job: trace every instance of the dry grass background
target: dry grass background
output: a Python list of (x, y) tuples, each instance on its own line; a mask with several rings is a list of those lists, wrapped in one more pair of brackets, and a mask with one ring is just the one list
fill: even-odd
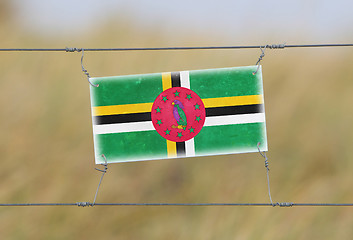
[[(89, 97), (89, 86), (80, 69), (80, 53), (9, 53), (1, 52), (0, 57), (0, 101), (1, 105), (0, 122), (0, 150), (1, 154), (0, 185), (0, 202), (4, 203), (92, 201), (101, 174), (95, 171)], [(267, 51), (263, 64), (263, 72), (271, 177), (272, 196), (275, 202), (330, 202), (334, 203), (353, 202), (352, 181), (353, 110), (351, 106), (353, 86), (352, 48), (326, 48), (322, 49), (292, 49)], [(285, 208), (251, 207), (99, 207), (89, 208), (67, 207), (0, 207), (0, 239), (351, 239), (353, 232), (352, 208), (339, 207), (307, 207)], [(101, 187), (97, 202), (268, 202), (266, 177), (263, 159), (259, 154), (248, 154), (200, 158), (115, 164), (110, 165)], [(260, 50), (230, 51), (131, 52), (86, 53), (84, 64), (92, 76), (104, 76), (253, 65), (259, 56)], [(88, 33), (72, 40), (35, 36), (22, 30), (8, 30), (14, 27), (3, 18), (0, 25), (1, 47), (63, 47), (67, 46), (88, 47), (199, 45), (219, 45), (224, 41), (216, 36), (202, 36), (190, 34), (176, 40), (171, 36), (166, 36), (157, 29), (141, 30), (134, 27), (133, 23), (123, 18), (120, 25), (112, 24), (101, 28), (100, 32)]]

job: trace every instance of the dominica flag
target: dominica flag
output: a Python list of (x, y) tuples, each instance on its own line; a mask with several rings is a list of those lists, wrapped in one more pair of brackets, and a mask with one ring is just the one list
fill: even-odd
[(256, 144), (260, 143), (260, 150), (267, 151), (267, 143), (261, 67), (257, 73), (253, 74), (257, 66), (202, 70), (110, 77), (90, 78), (91, 82), (100, 86), (90, 88), (93, 123), (93, 129), (96, 164), (105, 163), (102, 154), (106, 156), (108, 163), (200, 156), (241, 153), (258, 151)]

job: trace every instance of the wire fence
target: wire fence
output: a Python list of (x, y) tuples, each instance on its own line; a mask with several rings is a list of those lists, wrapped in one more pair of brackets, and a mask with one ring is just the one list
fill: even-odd
[[(259, 148), (259, 152), (265, 159), (265, 166), (267, 170), (268, 194), (269, 192), (270, 203), (96, 203), (97, 194), (102, 181), (103, 177), (107, 170), (107, 163), (103, 165), (106, 166), (104, 170), (96, 169), (99, 171), (103, 172), (94, 198), (94, 202), (58, 203), (0, 203), (0, 207), (39, 207), (62, 206), (92, 207), (97, 206), (164, 206), (186, 207), (195, 206), (203, 207), (216, 206), (223, 207), (227, 206), (234, 207), (352, 207), (353, 203), (304, 203), (282, 202), (272, 202), (270, 190), (269, 175), (268, 160), (265, 153), (261, 153)], [(220, 50), (243, 49), (261, 49), (262, 53), (257, 63), (258, 65), (264, 55), (264, 49), (306, 48), (337, 47), (353, 47), (353, 43), (344, 44), (333, 43), (329, 44), (304, 44), (289, 45), (283, 44), (261, 45), (237, 46), (207, 46), (185, 47), (167, 47), (121, 48), (68, 48), (70, 47), (62, 48), (0, 48), (0, 52), (82, 52), (81, 64), (83, 69), (89, 80), (89, 75), (82, 65), (83, 53), (89, 51), (162, 51), (185, 50)]]
[(353, 43), (332, 43), (328, 44), (288, 44), (290, 45), (282, 44), (259, 45), (237, 46), (205, 46), (183, 47), (147, 47), (125, 48), (72, 48), (68, 47), (64, 48), (0, 48), (0, 51), (5, 52), (65, 52), (98, 51), (162, 51), (185, 50), (220, 50), (243, 49), (257, 49), (261, 48), (272, 49), (298, 48), (310, 48), (333, 47), (353, 47)]
[(226, 206), (233, 207), (349, 207), (347, 206), (353, 207), (353, 203), (297, 203), (289, 202), (267, 203), (102, 203), (80, 202), (74, 203), (4, 203), (0, 204), (0, 207), (36, 207), (67, 206), (87, 207), (102, 206), (156, 206), (154, 207), (163, 206), (188, 207), (192, 206), (207, 207), (213, 206), (226, 207)]

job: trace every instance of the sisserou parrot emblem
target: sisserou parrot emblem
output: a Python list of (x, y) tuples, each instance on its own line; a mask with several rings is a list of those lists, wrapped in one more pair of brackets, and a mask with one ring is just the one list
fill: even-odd
[(172, 144), (169, 142), (185, 142), (195, 137), (202, 129), (206, 118), (206, 114), (205, 107), (202, 100), (195, 92), (188, 88), (180, 87), (171, 87), (173, 88), (168, 88), (159, 94), (156, 98), (151, 109), (151, 118), (153, 126), (160, 136), (168, 140), (166, 144)]
[(178, 100), (174, 100), (172, 103), (173, 107), (173, 115), (175, 119), (176, 120), (178, 125), (172, 125), (172, 128), (183, 129), (185, 130), (187, 125), (187, 119), (186, 115), (184, 111), (184, 107), (182, 103)]

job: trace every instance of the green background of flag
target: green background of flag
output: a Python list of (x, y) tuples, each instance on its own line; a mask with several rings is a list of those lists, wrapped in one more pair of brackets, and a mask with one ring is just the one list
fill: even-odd
[[(257, 66), (201, 70), (189, 71), (190, 81), (190, 89), (197, 93), (202, 99), (211, 98), (225, 97), (263, 94), (261, 70), (255, 75), (252, 73), (256, 70)], [(166, 140), (154, 131), (129, 132), (123, 133), (95, 134), (94, 139), (96, 160), (103, 162), (101, 154), (105, 155), (109, 161), (116, 162), (158, 159), (162, 159), (167, 158), (167, 147)], [(147, 74), (124, 76), (94, 78), (90, 80), (95, 84), (99, 84), (99, 88), (91, 87), (91, 96), (92, 106), (104, 106), (153, 102), (158, 95), (163, 91), (162, 78), (162, 73), (155, 74)], [(254, 151), (258, 142), (262, 142), (261, 149), (267, 150), (266, 127), (265, 122), (259, 123), (238, 124), (221, 126), (204, 126), (200, 133), (194, 138), (196, 156), (201, 155), (209, 155), (248, 152)]]

